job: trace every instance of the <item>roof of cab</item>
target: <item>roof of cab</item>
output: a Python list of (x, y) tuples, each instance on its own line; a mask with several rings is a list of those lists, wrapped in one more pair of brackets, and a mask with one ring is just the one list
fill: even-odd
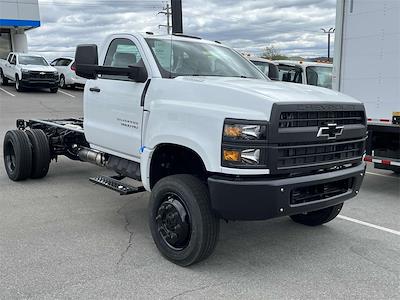
[(188, 35), (181, 34), (165, 35), (157, 35), (150, 33), (139, 33), (146, 39), (159, 39), (163, 40), (184, 41), (189, 41), (199, 43), (211, 44), (226, 47), (218, 41), (213, 41), (204, 39), (200, 37)]

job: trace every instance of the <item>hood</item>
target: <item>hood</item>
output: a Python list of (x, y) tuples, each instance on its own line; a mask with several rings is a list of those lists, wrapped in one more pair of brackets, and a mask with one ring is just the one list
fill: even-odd
[(353, 98), (329, 89), (314, 86), (276, 81), (261, 80), (257, 79), (235, 78), (213, 77), (178, 77), (178, 79), (190, 81), (199, 81), (208, 85), (237, 90), (244, 93), (252, 94), (256, 96), (261, 97), (272, 102), (319, 102), (332, 102), (353, 103), (358, 101)]
[(50, 66), (46, 66), (32, 65), (20, 65), (21, 69), (25, 69), (31, 71), (49, 72), (55, 72), (57, 71), (54, 67)]

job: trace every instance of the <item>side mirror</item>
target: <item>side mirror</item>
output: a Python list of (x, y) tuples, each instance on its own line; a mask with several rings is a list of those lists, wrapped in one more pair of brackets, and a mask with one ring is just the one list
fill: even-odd
[(101, 66), (98, 65), (98, 55), (97, 46), (93, 44), (94, 45), (78, 45), (76, 51), (75, 58), (76, 70), (76, 74), (81, 77), (89, 79), (96, 79), (98, 74), (109, 75), (122, 76), (126, 76), (130, 79), (136, 82), (144, 82), (148, 79), (148, 74), (144, 66), (131, 66), (124, 68), (119, 67)]
[(89, 79), (97, 79), (97, 74), (96, 69), (98, 66), (98, 54), (97, 45), (93, 44), (85, 44), (83, 45), (78, 45), (76, 51), (75, 57), (76, 69), (76, 74), (81, 77)]

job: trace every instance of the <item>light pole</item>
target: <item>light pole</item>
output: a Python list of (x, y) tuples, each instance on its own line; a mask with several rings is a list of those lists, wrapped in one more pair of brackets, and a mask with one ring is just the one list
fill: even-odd
[(334, 28), (331, 28), (328, 30), (321, 28), (321, 32), (322, 31), (326, 34), (328, 35), (328, 61), (330, 61), (330, 47), (331, 49), (330, 45), (331, 35), (332, 34), (336, 31), (335, 30)]

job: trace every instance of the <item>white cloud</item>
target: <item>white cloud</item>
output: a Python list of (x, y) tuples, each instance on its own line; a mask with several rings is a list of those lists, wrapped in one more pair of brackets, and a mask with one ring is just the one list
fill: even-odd
[[(326, 36), (320, 32), (320, 28), (327, 28), (334, 27), (335, 19), (335, 0), (216, 0), (209, 1), (198, 0), (183, 0), (184, 20), (184, 33), (200, 36), (208, 39), (221, 41), (239, 50), (260, 54), (266, 45), (272, 44), (286, 54), (291, 55), (318, 56), (326, 54)], [(140, 31), (138, 32), (152, 31), (157, 34), (165, 32), (165, 28), (158, 28), (158, 24), (165, 24), (165, 16), (157, 14), (163, 7), (167, 1), (147, 0), (73, 0), (69, 1), (51, 0), (39, 0), (42, 20), (42, 26), (29, 32), (30, 48), (31, 52), (39, 52), (50, 59), (62, 55), (73, 55), (76, 44), (84, 43), (93, 43), (100, 44), (106, 35), (113, 33)]]

